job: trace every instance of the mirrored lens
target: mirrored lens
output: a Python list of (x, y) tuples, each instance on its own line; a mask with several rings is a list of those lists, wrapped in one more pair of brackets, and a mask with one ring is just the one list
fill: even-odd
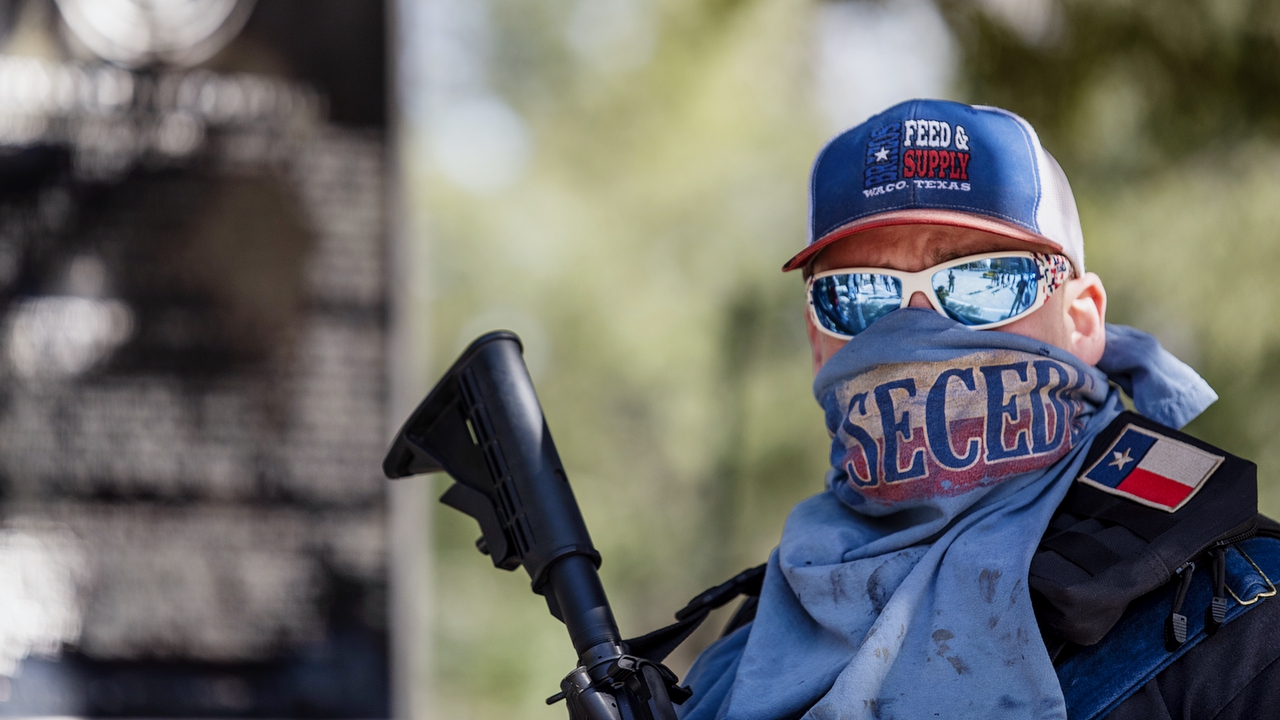
[(812, 287), (812, 299), (818, 320), (826, 330), (845, 335), (852, 336), (866, 329), (871, 323), (902, 305), (902, 283), (892, 276), (869, 273), (852, 273), (828, 276), (815, 280)]
[(1034, 259), (1022, 257), (1010, 257), (981, 260), (942, 270), (934, 274), (931, 280), (935, 292), (946, 313), (954, 320), (970, 326), (994, 323), (1009, 319), (1029, 309), (1037, 298), (1037, 267)]

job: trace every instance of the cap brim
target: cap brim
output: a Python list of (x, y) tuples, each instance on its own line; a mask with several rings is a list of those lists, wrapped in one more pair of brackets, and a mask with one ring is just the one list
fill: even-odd
[(817, 254), (830, 244), (858, 233), (881, 227), (916, 224), (952, 226), (973, 229), (1007, 237), (1038, 246), (1051, 253), (1064, 253), (1061, 245), (1033, 231), (1018, 225), (993, 218), (958, 211), (913, 209), (881, 213), (849, 223), (830, 232), (791, 258), (782, 268), (783, 273), (802, 268), (809, 264)]

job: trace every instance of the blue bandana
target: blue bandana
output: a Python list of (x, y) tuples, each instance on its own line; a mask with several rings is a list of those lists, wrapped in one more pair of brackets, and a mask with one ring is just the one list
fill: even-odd
[(709, 647), (686, 678), (696, 694), (679, 711), (684, 720), (810, 718), (1066, 718), (1062, 694), (1035, 620), (1026, 583), (1031, 556), (1052, 515), (1079, 471), (1089, 442), (1124, 409), (1111, 380), (1131, 394), (1140, 413), (1179, 428), (1217, 398), (1205, 382), (1146, 333), (1109, 325), (1106, 356), (1096, 369), (1041, 341), (998, 331), (975, 332), (931, 311), (907, 308), (888, 314), (832, 356), (813, 384), (833, 439), (827, 491), (800, 503), (789, 516), (780, 545), (771, 556), (755, 621)]

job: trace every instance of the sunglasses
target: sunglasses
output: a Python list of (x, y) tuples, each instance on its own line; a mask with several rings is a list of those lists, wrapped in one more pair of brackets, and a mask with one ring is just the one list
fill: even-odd
[(1037, 310), (1071, 275), (1070, 261), (1063, 255), (1013, 251), (980, 254), (956, 259), (914, 273), (882, 268), (847, 268), (825, 271), (810, 277), (807, 288), (811, 315), (817, 327), (824, 333), (840, 339), (851, 338), (891, 311), (907, 306), (914, 292), (922, 292), (936, 311), (964, 325), (977, 329), (993, 329), (1012, 322)]

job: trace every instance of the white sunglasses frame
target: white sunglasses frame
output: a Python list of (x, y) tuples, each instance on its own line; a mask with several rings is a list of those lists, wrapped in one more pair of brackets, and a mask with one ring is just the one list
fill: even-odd
[(966, 326), (976, 330), (995, 329), (1023, 318), (1042, 307), (1049, 297), (1073, 275), (1070, 260), (1061, 254), (1039, 253), (1027, 251), (1005, 251), (977, 254), (958, 258), (915, 272), (906, 272), (888, 268), (866, 267), (836, 268), (811, 275), (806, 284), (806, 300), (811, 321), (821, 333), (843, 341), (855, 337), (830, 330), (824, 326), (818, 316), (813, 297), (813, 285), (819, 279), (831, 276), (860, 273), (892, 276), (902, 283), (902, 299), (899, 308), (906, 308), (916, 292), (921, 292), (928, 300), (933, 309), (944, 316), (950, 318), (941, 304), (931, 284), (931, 278), (940, 271), (974, 262), (991, 259), (1020, 257), (1035, 260), (1038, 270), (1036, 299), (1027, 309), (1007, 319), (987, 324)]

